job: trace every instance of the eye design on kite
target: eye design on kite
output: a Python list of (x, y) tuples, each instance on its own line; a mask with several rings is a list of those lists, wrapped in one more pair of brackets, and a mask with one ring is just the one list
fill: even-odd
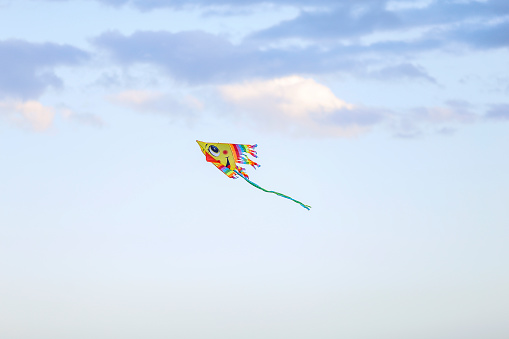
[(216, 145), (210, 145), (208, 149), (211, 155), (215, 156), (219, 156), (220, 153), (218, 147), (214, 146)]

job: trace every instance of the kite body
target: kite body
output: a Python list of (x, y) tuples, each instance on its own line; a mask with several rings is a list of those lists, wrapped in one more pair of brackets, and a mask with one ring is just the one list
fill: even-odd
[(304, 204), (288, 196), (274, 191), (270, 191), (263, 188), (251, 181), (244, 168), (236, 165), (241, 164), (245, 164), (253, 166), (255, 169), (261, 166), (247, 157), (250, 155), (256, 158), (258, 153), (254, 150), (258, 145), (231, 144), (223, 143), (208, 143), (196, 140), (206, 158), (206, 161), (211, 163), (229, 177), (235, 179), (240, 176), (241, 177), (253, 186), (265, 192), (272, 193), (291, 200), (299, 204), (303, 207), (309, 210), (310, 206)]

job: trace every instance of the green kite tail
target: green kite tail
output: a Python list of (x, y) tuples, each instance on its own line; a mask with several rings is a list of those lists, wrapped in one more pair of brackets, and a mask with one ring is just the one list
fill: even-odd
[(267, 190), (261, 187), (248, 179), (243, 175), (236, 170), (233, 171), (245, 180), (250, 184), (255, 187), (263, 191), (268, 193), (272, 193), (282, 197), (286, 198), (295, 202), (299, 204), (303, 207), (308, 210), (310, 210), (311, 206), (303, 204), (303, 203), (292, 198), (288, 196), (278, 192), (272, 191)]

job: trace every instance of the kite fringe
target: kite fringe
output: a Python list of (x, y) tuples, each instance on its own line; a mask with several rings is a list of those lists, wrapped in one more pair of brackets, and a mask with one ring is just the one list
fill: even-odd
[(259, 145), (256, 144), (254, 145), (246, 145), (248, 149), (247, 153), (248, 153), (256, 158), (258, 157), (257, 155), (257, 151), (253, 150)]
[(253, 161), (245, 156), (241, 157), (237, 163), (250, 165), (255, 169), (260, 166), (259, 164)]
[(260, 165), (248, 158), (248, 154), (256, 158), (258, 157), (255, 149), (257, 146), (257, 144), (253, 145), (239, 144), (232, 144), (234, 147), (237, 153), (237, 161), (235, 161), (239, 164), (246, 164), (251, 166), (256, 169), (258, 167), (260, 167)]

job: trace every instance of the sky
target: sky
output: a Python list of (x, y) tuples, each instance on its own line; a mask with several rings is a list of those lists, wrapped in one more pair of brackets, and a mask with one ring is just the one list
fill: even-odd
[[(350, 0), (0, 0), (0, 337), (8, 339), (210, 338), (379, 339), (503, 339), (509, 337), (509, 208), (509, 2), (505, 0), (426, 0), (420, 1)], [(251, 180), (265, 188), (281, 192), (312, 206), (310, 212), (291, 201), (257, 190), (242, 180), (230, 180), (207, 162), (195, 141), (257, 144), (259, 169), (247, 168)]]

